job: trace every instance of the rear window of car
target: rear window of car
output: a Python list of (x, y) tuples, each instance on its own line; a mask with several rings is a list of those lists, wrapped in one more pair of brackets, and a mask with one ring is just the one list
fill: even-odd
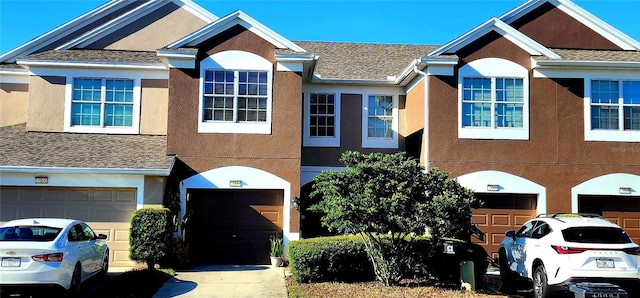
[(15, 226), (11, 227), (0, 227), (0, 241), (38, 241), (43, 242), (52, 241), (55, 239), (62, 229), (60, 228), (44, 226)]
[(566, 242), (589, 243), (616, 244), (632, 243), (632, 241), (622, 229), (606, 227), (571, 227), (573, 228), (568, 228), (562, 231), (562, 234)]

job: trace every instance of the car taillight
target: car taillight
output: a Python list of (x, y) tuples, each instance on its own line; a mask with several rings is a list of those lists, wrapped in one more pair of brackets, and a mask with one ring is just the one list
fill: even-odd
[(640, 255), (640, 247), (636, 247), (634, 248), (628, 248), (623, 250), (625, 253), (633, 255)]
[(551, 247), (559, 254), (574, 254), (581, 253), (589, 249), (584, 248), (580, 248), (563, 246), (558, 246), (552, 245)]
[(63, 253), (52, 253), (54, 254), (49, 254), (37, 255), (30, 257), (33, 259), (32, 260), (40, 262), (61, 262), (63, 258)]

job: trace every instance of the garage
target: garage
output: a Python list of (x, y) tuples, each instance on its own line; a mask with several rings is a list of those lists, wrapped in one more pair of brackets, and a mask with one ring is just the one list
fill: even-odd
[(582, 213), (592, 213), (601, 215), (624, 229), (632, 240), (636, 243), (640, 243), (640, 196), (612, 196), (578, 195), (578, 210)]
[(482, 241), (472, 236), (472, 242), (479, 244), (484, 247), (492, 258), (497, 258), (499, 245), (504, 238), (505, 232), (509, 230), (516, 230), (528, 220), (537, 216), (537, 195), (529, 194), (500, 194), (476, 193), (475, 196), (484, 202), (483, 208), (473, 209), (472, 221), (477, 224), (479, 229), (485, 233), (485, 240)]
[(55, 187), (9, 187), (3, 186), (0, 190), (1, 203), (0, 218), (1, 223), (14, 219), (36, 217), (67, 218), (85, 221), (93, 228), (96, 233), (107, 235), (107, 242), (111, 251), (110, 258), (110, 266), (114, 267), (134, 265), (129, 258), (129, 230), (131, 217), (136, 208), (136, 188), (77, 188)]
[(187, 214), (190, 214), (186, 229), (185, 237), (190, 246), (190, 260), (195, 263), (218, 264), (269, 264), (269, 237), (277, 233), (281, 234), (283, 229), (283, 190), (231, 190), (189, 189), (187, 193)]

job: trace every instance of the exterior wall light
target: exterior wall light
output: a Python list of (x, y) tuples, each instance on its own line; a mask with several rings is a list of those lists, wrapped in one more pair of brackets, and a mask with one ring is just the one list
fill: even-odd
[(229, 186), (232, 187), (241, 187), (242, 185), (242, 180), (230, 180), (229, 182)]
[(298, 211), (300, 211), (300, 199), (296, 196), (294, 196), (291, 200), (291, 204), (292, 208)]
[(500, 186), (497, 184), (488, 184), (487, 187), (487, 191), (498, 191), (500, 190)]
[(631, 187), (620, 187), (619, 189), (619, 193), (622, 194), (631, 194), (632, 190), (631, 191)]

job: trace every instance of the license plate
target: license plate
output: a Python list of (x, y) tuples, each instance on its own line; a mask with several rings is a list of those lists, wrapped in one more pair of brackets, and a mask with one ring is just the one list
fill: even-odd
[(614, 268), (614, 263), (613, 259), (609, 258), (597, 258), (596, 261), (597, 268)]
[(19, 258), (2, 258), (1, 266), (4, 267), (20, 267), (21, 261), (21, 259)]

